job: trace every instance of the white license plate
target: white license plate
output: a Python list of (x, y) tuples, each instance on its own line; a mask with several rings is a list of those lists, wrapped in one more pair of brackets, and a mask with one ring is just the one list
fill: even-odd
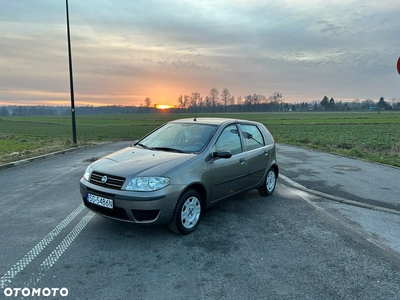
[(112, 209), (113, 207), (113, 200), (94, 195), (87, 193), (87, 201), (96, 205), (97, 205), (108, 208)]

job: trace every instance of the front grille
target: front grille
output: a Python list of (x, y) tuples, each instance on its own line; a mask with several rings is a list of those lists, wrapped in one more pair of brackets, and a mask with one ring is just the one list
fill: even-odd
[[(125, 181), (125, 178), (106, 174), (93, 171), (90, 178), (90, 183), (100, 186), (112, 189), (120, 190)], [(107, 175), (107, 181), (104, 183), (102, 183), (102, 178)]]

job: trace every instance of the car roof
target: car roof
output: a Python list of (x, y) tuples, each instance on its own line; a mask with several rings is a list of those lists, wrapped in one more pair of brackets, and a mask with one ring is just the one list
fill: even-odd
[(249, 123), (256, 124), (257, 122), (246, 120), (235, 119), (227, 118), (209, 118), (205, 117), (197, 118), (199, 117), (195, 117), (193, 118), (189, 118), (179, 119), (169, 122), (172, 123), (186, 123), (199, 124), (220, 125), (224, 123), (238, 123), (245, 122)]

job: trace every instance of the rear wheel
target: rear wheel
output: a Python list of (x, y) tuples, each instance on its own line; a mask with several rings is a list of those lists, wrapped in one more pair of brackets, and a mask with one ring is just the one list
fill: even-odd
[(267, 173), (262, 185), (258, 189), (259, 193), (263, 196), (270, 196), (274, 192), (276, 185), (276, 174), (274, 169), (272, 168), (270, 168)]
[(173, 217), (168, 227), (174, 232), (182, 234), (188, 234), (193, 232), (197, 227), (200, 221), (202, 210), (202, 200), (200, 195), (197, 191), (193, 189), (189, 189), (179, 198)]

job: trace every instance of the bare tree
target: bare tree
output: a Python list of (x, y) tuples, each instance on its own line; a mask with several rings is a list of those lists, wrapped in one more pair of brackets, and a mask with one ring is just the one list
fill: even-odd
[(178, 106), (184, 109), (185, 109), (188, 103), (189, 103), (189, 99), (190, 97), (186, 95), (183, 96), (181, 94), (178, 98), (177, 102), (180, 104)]
[(245, 97), (244, 100), (244, 104), (247, 105), (252, 105), (253, 101), (252, 103), (253, 100), (252, 95), (249, 95)]
[(271, 102), (273, 102), (275, 104), (279, 104), (283, 101), (282, 97), (282, 93), (278, 92), (273, 92), (275, 93), (271, 96), (270, 97)]
[(259, 104), (259, 98), (257, 94), (252, 94), (254, 95), (250, 98), (252, 99), (251, 101), (253, 105), (255, 105)]
[(227, 110), (227, 106), (229, 105), (230, 98), (232, 97), (230, 93), (229, 89), (225, 88), (225, 90), (224, 88), (221, 94), (221, 101), (224, 106), (225, 106), (225, 110)]
[(259, 94), (258, 97), (259, 103), (267, 103), (267, 98), (263, 95)]
[(231, 96), (228, 100), (228, 105), (232, 105), (231, 106), (235, 105), (235, 97), (236, 96), (232, 95)]
[(215, 108), (219, 103), (219, 92), (216, 88), (212, 88), (214, 89), (211, 89), (208, 98), (209, 96), (209, 99), (210, 103), (213, 108), (214, 111), (215, 109)]
[(151, 99), (148, 97), (146, 97), (144, 101), (144, 103), (146, 107), (150, 107), (151, 105)]
[(209, 110), (211, 106), (211, 101), (209, 96), (206, 96), (205, 99), (204, 103), (207, 111), (208, 110)]
[(196, 92), (192, 93), (189, 101), (191, 102), (189, 103), (192, 108), (194, 108), (195, 112), (197, 111), (198, 106), (201, 106), (202, 98), (200, 94), (201, 93)]

